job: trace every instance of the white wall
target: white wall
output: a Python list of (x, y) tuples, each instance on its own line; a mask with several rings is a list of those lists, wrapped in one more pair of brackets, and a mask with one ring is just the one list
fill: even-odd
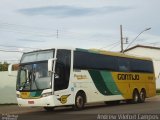
[[(8, 71), (4, 71), (6, 72), (0, 72), (0, 104), (3, 104), (8, 103), (6, 104), (13, 103), (17, 103), (16, 96), (16, 77), (14, 77), (8, 76)], [(17, 76), (17, 72), (15, 71), (13, 71), (13, 75), (16, 76)]]
[(156, 81), (156, 88), (159, 89), (160, 89), (160, 79), (158, 79), (158, 75), (160, 78), (159, 73), (160, 75), (160, 50), (158, 49), (153, 49), (140, 47), (136, 47), (138, 48), (135, 48), (125, 52), (125, 54), (134, 55), (135, 56), (148, 57), (152, 59), (153, 61), (154, 66), (155, 74), (157, 80)]

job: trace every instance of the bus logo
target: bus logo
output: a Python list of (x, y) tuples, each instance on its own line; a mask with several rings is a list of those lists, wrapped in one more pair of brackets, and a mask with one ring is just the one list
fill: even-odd
[(74, 77), (76, 77), (78, 81), (79, 80), (86, 80), (87, 78), (87, 76), (85, 75), (78, 75), (74, 74)]
[(63, 104), (65, 104), (67, 102), (67, 98), (72, 94), (67, 94), (69, 95), (63, 95), (59, 98), (57, 99)]

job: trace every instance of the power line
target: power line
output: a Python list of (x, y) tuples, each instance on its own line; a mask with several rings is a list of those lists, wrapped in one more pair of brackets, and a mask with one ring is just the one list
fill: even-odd
[(39, 30), (37, 31), (43, 30), (47, 30), (48, 32), (48, 30), (52, 31), (56, 31), (58, 29), (54, 29), (44, 28), (45, 27), (41, 28), (43, 27), (32, 27), (34, 26), (30, 27), (32, 26), (21, 25), (8, 23), (1, 22), (0, 25), (2, 27), (17, 28), (15, 29), (19, 28), (22, 29), (22, 27), (24, 31), (24, 27), (25, 28), (29, 29), (27, 28), (34, 30), (35, 30), (35, 28), (36, 28), (36, 31)]
[(19, 47), (17, 48), (22, 48), (35, 49), (40, 49), (38, 48), (28, 47), (22, 46), (18, 46), (6, 45), (0, 44), (0, 47), (7, 47), (16, 48)]
[(118, 41), (117, 42), (110, 44), (99, 49), (102, 49), (113, 46), (113, 45), (121, 43)]
[(53, 34), (51, 35), (45, 34), (41, 33), (43, 34), (39, 34), (39, 31), (38, 33), (25, 31), (22, 31), (14, 29), (10, 29), (6, 28), (8, 29), (4, 28), (0, 28), (1, 31), (4, 30), (8, 32), (14, 32), (22, 34), (28, 34), (32, 35), (30, 34), (42, 37), (52, 37), (57, 35)]
[(17, 51), (5, 50), (0, 49), (0, 52), (15, 52), (24, 53), (21, 51)]
[[(5, 30), (9, 32), (15, 32), (25, 34), (35, 34), (39, 36), (46, 37), (51, 37), (56, 36), (56, 32), (55, 34), (51, 33), (50, 34), (47, 32), (48, 33), (44, 32), (42, 34), (42, 30), (44, 30), (44, 28), (38, 28), (37, 27), (38, 31), (36, 30), (35, 32), (35, 27), (31, 27), (23, 25), (19, 25), (6, 23), (0, 23), (0, 27), (1, 25), (0, 30)], [(29, 29), (27, 28), (31, 29), (28, 31), (32, 30), (32, 32), (29, 32), (24, 29), (25, 28)], [(39, 32), (41, 29), (41, 33)], [(52, 31), (54, 30), (49, 30)], [(55, 29), (54, 31), (56, 31)]]
[[(35, 27), (31, 26), (33, 27), (30, 26), (19, 24), (8, 23), (4, 22), (0, 22), (0, 25), (4, 26), (2, 25), (7, 26), (11, 27), (10, 26), (12, 27), (17, 27), (15, 28), (19, 27), (23, 28), (22, 27), (24, 28), (35, 29), (35, 28), (39, 30), (49, 30), (49, 29), (50, 28), (46, 28), (42, 27), (44, 28), (40, 27)], [(52, 32), (53, 30), (54, 29), (50, 29)], [(54, 30), (56, 30), (55, 28)]]
[(138, 34), (128, 45), (125, 49), (124, 51), (128, 49), (134, 41), (136, 41), (139, 36), (146, 31), (150, 30), (152, 28), (147, 28), (145, 29)]
[(119, 41), (118, 43), (114, 45), (114, 46), (109, 49), (110, 50), (116, 47), (121, 43)]

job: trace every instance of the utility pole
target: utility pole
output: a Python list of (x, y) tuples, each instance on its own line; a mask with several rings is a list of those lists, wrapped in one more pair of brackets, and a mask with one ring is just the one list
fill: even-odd
[[(122, 45), (127, 44), (128, 44), (128, 37), (123, 37), (122, 25), (120, 25), (120, 33), (121, 45), (121, 51), (120, 52), (124, 53), (124, 46)], [(125, 40), (125, 41), (124, 42), (124, 40)]]
[(122, 29), (122, 25), (120, 25), (120, 34), (121, 46), (121, 51), (123, 54), (123, 36)]

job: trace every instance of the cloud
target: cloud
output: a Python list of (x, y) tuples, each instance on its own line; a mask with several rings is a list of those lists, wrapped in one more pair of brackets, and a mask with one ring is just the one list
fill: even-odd
[(95, 8), (87, 8), (81, 7), (65, 6), (48, 6), (46, 7), (42, 7), (32, 8), (20, 9), (17, 11), (23, 14), (32, 16), (39, 15), (44, 15), (58, 17), (71, 17), (82, 16), (89, 15), (106, 14), (116, 12), (127, 10), (132, 8), (127, 7), (115, 6), (110, 6)]

